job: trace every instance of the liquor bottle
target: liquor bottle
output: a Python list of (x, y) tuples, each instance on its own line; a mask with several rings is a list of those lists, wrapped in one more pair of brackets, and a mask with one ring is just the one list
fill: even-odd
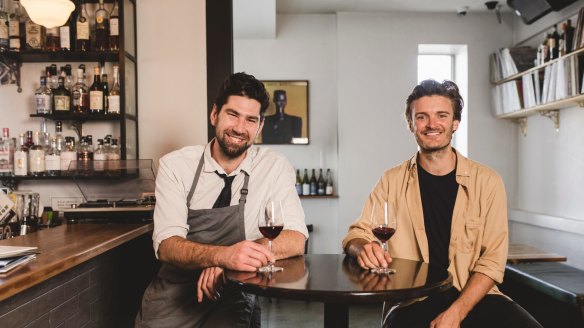
[(31, 18), (27, 14), (25, 18), (26, 19), (25, 24), (25, 35), (26, 45), (25, 43), (26, 50), (33, 51), (38, 51), (42, 50), (44, 40), (45, 28), (42, 26), (33, 22)]
[(557, 59), (559, 56), (559, 43), (560, 37), (557, 31), (557, 25), (554, 25), (552, 29), (550, 47), (551, 59)]
[(104, 114), (103, 93), (103, 89), (100, 78), (99, 67), (95, 65), (94, 70), (94, 81), (89, 90), (89, 105), (90, 113), (95, 114)]
[(542, 57), (543, 61), (542, 64), (549, 61), (550, 60), (549, 51), (549, 45), (550, 41), (549, 40), (551, 36), (549, 33), (544, 33), (544, 40), (542, 44), (541, 43), (542, 53)]
[(108, 12), (104, 8), (104, 0), (99, 0), (99, 4), (98, 8), (95, 13), (95, 33), (96, 38), (95, 43), (95, 51), (109, 51), (109, 44), (109, 16)]
[(319, 172), (319, 174), (317, 182), (317, 194), (322, 196), (325, 195), (326, 189), (326, 183), (323, 177), (322, 167)]
[(68, 175), (68, 172), (71, 161), (76, 162), (77, 160), (77, 152), (75, 148), (74, 137), (65, 137), (65, 145), (63, 149), (60, 154), (60, 159), (61, 161), (60, 166), (62, 175)]
[(53, 52), (60, 51), (61, 49), (61, 44), (59, 31), (59, 27), (54, 27), (46, 30), (45, 46), (45, 50), (48, 51)]
[(65, 88), (71, 92), (74, 83), (73, 82), (73, 78), (71, 74), (71, 71), (72, 69), (70, 64), (67, 64), (63, 67), (61, 67), (62, 73), (61, 71), (61, 76), (63, 76), (65, 80)]
[(56, 147), (59, 151), (60, 153), (63, 149), (65, 145), (65, 141), (63, 136), (62, 133), (62, 123), (61, 121), (57, 121), (55, 124), (55, 128), (56, 132), (55, 136), (56, 142)]
[(9, 136), (9, 128), (3, 128), (2, 130), (3, 132), (2, 137), (0, 140), (0, 176), (11, 176), (13, 172), (14, 168), (14, 147), (13, 140)]
[(72, 24), (72, 19), (73, 15), (71, 14), (67, 20), (65, 24), (59, 27), (60, 41), (60, 45), (61, 51), (69, 51), (73, 50), (72, 48), (72, 44), (71, 42), (73, 38), (72, 37), (73, 35), (71, 26)]
[(95, 171), (103, 171), (105, 167), (105, 164), (108, 158), (108, 155), (105, 150), (103, 144), (103, 139), (98, 139), (97, 142), (97, 146), (93, 153), (93, 166)]
[(573, 41), (575, 28), (571, 25), (571, 21), (569, 18), (563, 26), (564, 33), (563, 34), (565, 50), (566, 55), (567, 54), (573, 51)]
[(102, 87), (103, 95), (103, 103), (104, 113), (108, 113), (109, 107), (109, 94), (108, 75), (104, 73), (101, 76)]
[(58, 87), (58, 81), (57, 66), (56, 64), (52, 64), (49, 66), (47, 66), (45, 71), (46, 77), (46, 83), (49, 88), (53, 91), (57, 89)]
[(25, 134), (20, 134), (19, 139), (19, 143), (17, 147), (14, 152), (14, 176), (27, 176), (28, 172), (28, 149), (25, 145)]
[(116, 173), (121, 167), (120, 161), (121, 159), (121, 152), (118, 143), (118, 139), (113, 138), (112, 140), (111, 138), (111, 145), (109, 150), (107, 154), (108, 161), (107, 164), (107, 170), (111, 173), (116, 174)]
[(300, 176), (299, 169), (297, 169), (296, 172), (296, 181), (295, 185), (296, 191), (298, 195), (302, 195), (302, 180)]
[(90, 51), (90, 38), (89, 17), (87, 13), (85, 1), (84, 0), (80, 0), (79, 11), (77, 16), (76, 27), (76, 34), (75, 51)]
[(45, 156), (46, 162), (46, 176), (59, 176), (61, 172), (61, 158), (59, 149), (57, 147), (57, 141), (55, 137), (50, 140), (50, 147)]
[(0, 52), (5, 52), (9, 51), (10, 46), (9, 35), (9, 29), (8, 25), (9, 21), (9, 17), (7, 12), (4, 8), (4, 0), (0, 0)]
[(27, 149), (29, 149), (34, 145), (33, 138), (33, 132), (29, 130), (26, 133), (26, 137), (24, 145), (25, 145)]
[(312, 169), (312, 175), (310, 181), (310, 195), (317, 195), (318, 193), (318, 186), (315, 171), (315, 169)]
[(108, 113), (113, 114), (120, 114), (120, 96), (119, 73), (119, 66), (113, 66), (113, 84), (110, 92), (108, 98)]
[(332, 177), (331, 170), (329, 169), (327, 169), (326, 180), (326, 189), (325, 194), (328, 195), (333, 195), (334, 193), (333, 179)]
[(109, 40), (109, 51), (119, 51), (119, 13), (118, 4), (117, 0), (114, 0), (114, 4), (110, 13), (109, 25), (110, 29)]
[(77, 68), (77, 83), (73, 85), (72, 89), (73, 107), (74, 112), (79, 113), (87, 113), (89, 110), (89, 91), (87, 86), (85, 83), (85, 76), (83, 68)]
[(45, 150), (41, 143), (40, 132), (35, 130), (34, 135), (34, 144), (29, 150), (29, 166), (31, 175), (37, 177), (44, 176), (46, 169), (46, 157)]
[(52, 93), (51, 89), (47, 87), (46, 77), (40, 77), (40, 86), (35, 92), (35, 96), (36, 110), (37, 114), (50, 114), (52, 110)]
[(54, 103), (54, 112), (58, 113), (71, 112), (71, 94), (65, 87), (65, 82), (64, 77), (60, 76), (58, 79), (58, 88), (54, 91), (53, 95)]
[(9, 46), (11, 51), (19, 52), (21, 49), (21, 43), (20, 26), (21, 14), (20, 1), (16, 0), (13, 3), (13, 10), (9, 18)]
[(302, 194), (305, 195), (310, 195), (310, 184), (308, 176), (308, 170), (306, 169), (304, 169), (304, 174), (302, 184)]

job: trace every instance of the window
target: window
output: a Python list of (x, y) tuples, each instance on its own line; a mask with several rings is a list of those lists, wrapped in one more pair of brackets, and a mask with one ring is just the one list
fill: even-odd
[(453, 55), (418, 55), (418, 83), (426, 79), (431, 78), (435, 80), (440, 82), (444, 80), (453, 80)]

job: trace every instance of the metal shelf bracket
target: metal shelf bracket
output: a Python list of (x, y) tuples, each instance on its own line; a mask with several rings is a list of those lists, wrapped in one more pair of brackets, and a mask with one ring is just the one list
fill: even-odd
[(22, 65), (22, 63), (9, 57), (6, 54), (0, 53), (0, 80), (1, 84), (16, 84), (18, 93), (21, 93), (22, 91), (20, 79), (21, 79), (20, 69)]
[(528, 125), (527, 122), (527, 117), (521, 117), (516, 119), (516, 122), (519, 126), (522, 133), (524, 137), (527, 136)]
[(559, 124), (560, 126), (559, 119), (559, 110), (546, 110), (540, 112), (540, 115), (547, 117), (552, 120), (556, 132), (559, 132)]

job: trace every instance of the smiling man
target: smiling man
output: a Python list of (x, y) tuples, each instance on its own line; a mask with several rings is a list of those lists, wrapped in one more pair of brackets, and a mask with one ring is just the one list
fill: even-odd
[[(156, 200), (153, 240), (155, 254), (162, 263), (161, 269), (145, 292), (136, 321), (136, 327), (259, 327), (261, 323), (259, 305), (255, 296), (229, 289), (223, 289), (221, 276), (224, 268), (252, 272), (272, 261), (302, 254), (308, 234), (304, 220), (304, 213), (295, 189), (295, 171), (286, 158), (267, 148), (253, 147), (253, 140), (262, 130), (265, 111), (269, 104), (269, 97), (262, 83), (249, 74), (236, 73), (229, 76), (221, 86), (210, 115), (210, 121), (215, 130), (215, 138), (206, 145), (190, 146), (167, 154), (160, 160), (156, 183)], [(274, 241), (271, 252), (266, 248), (267, 240), (263, 238), (258, 229), (258, 219), (264, 212), (268, 200), (281, 200), (285, 216), (284, 229)]]
[[(451, 147), (451, 139), (460, 124), (463, 102), (457, 86), (451, 81), (437, 82), (433, 80), (425, 80), (415, 87), (407, 99), (405, 116), (409, 129), (414, 135), (418, 145), (418, 152), (414, 157), (397, 166), (386, 171), (369, 196), (358, 220), (350, 226), (349, 231), (343, 242), (343, 248), (349, 256), (354, 257), (363, 269), (368, 270), (381, 266), (387, 267), (394, 257), (429, 262), (433, 269), (446, 270), (453, 276), (453, 288), (394, 310), (386, 317), (385, 324), (392, 327), (541, 327), (531, 315), (497, 289), (496, 284), (502, 283), (507, 255), (508, 241), (508, 227), (505, 189), (501, 179), (496, 172), (463, 156)], [(389, 242), (389, 254), (383, 252), (371, 230), (370, 219), (373, 203), (378, 205), (385, 202), (391, 203), (395, 209), (397, 218), (397, 230)]]

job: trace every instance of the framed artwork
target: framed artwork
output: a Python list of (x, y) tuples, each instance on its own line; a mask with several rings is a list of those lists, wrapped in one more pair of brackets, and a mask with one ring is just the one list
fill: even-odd
[(262, 81), (270, 95), (270, 104), (265, 113), (265, 117), (264, 126), (261, 133), (257, 137), (254, 143), (261, 144), (300, 144), (304, 145), (309, 144), (309, 132), (308, 97), (308, 80), (280, 81), (268, 80), (270, 81)]

